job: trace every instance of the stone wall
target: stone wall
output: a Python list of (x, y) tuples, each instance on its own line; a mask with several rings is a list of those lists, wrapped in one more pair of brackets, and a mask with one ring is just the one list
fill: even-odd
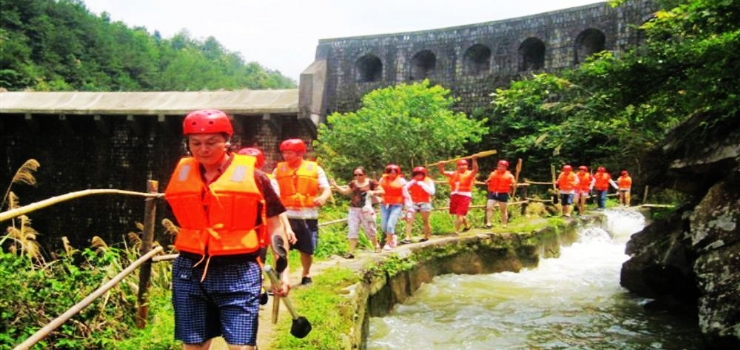
[(507, 85), (510, 81), (539, 72), (554, 72), (580, 64), (591, 54), (605, 50), (618, 53), (640, 45), (640, 32), (634, 27), (650, 19), (656, 8), (654, 2), (649, 0), (633, 0), (617, 8), (612, 8), (606, 2), (524, 17), (457, 27), (402, 33), (319, 40), (314, 67), (320, 62), (326, 71), (326, 78), (317, 80), (314, 69), (309, 69), (312, 75), (301, 79), (301, 87), (309, 85), (315, 88), (315, 81), (325, 81), (324, 100), (316, 96), (312, 97), (316, 104), (322, 103), (321, 109), (314, 105), (313, 112), (320, 111), (322, 118), (335, 111), (344, 112), (357, 109), (361, 98), (366, 93), (377, 88), (426, 79), (451, 89), (454, 95), (461, 99), (456, 107), (467, 112), (490, 104), (490, 95), (496, 88)]
[[(36, 175), (38, 186), (15, 185), (12, 190), (17, 193), (22, 204), (27, 204), (53, 196), (86, 189), (102, 188), (144, 191), (147, 179), (159, 180), (161, 193), (165, 189), (171, 173), (180, 157), (185, 154), (181, 134), (182, 116), (126, 116), (106, 115), (98, 117), (87, 115), (33, 115), (29, 117), (4, 113), (0, 141), (0, 179), (8, 186), (13, 174), (27, 159), (34, 158), (42, 164)], [(108, 242), (120, 242), (128, 231), (136, 231), (135, 222), (143, 220), (144, 200), (137, 197), (111, 196), (94, 196), (71, 201), (32, 213), (33, 227), (40, 233), (38, 240), (45, 246), (57, 247), (61, 244), (58, 237), (66, 235), (75, 247), (87, 246), (92, 235), (98, 235)], [(258, 145), (266, 152), (266, 164), (264, 170), (269, 171), (280, 158), (278, 151), (279, 142), (286, 138), (301, 138), (308, 141), (313, 139), (312, 131), (294, 115), (265, 117), (236, 115), (234, 119), (235, 128), (234, 147)], [(159, 216), (172, 218), (165, 203), (161, 200), (158, 210)], [(158, 237), (165, 246), (170, 237)]]

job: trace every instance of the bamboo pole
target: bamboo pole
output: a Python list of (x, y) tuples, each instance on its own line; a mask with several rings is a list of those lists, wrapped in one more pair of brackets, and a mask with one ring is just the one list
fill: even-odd
[(163, 251), (162, 247), (158, 246), (145, 255), (138, 259), (125, 269), (85, 298), (73, 306), (64, 313), (53, 320), (48, 324), (36, 332), (30, 337), (20, 344), (15, 347), (14, 350), (24, 350), (29, 349), (34, 345), (47, 336), (54, 330), (67, 321), (109, 290), (114, 287), (141, 265)]
[(454, 158), (445, 160), (439, 161), (433, 163), (425, 164), (427, 167), (445, 163), (450, 162), (454, 162), (459, 160), (470, 159), (475, 157), (480, 158), (488, 156), (494, 155), (498, 152), (495, 150), (487, 150), (489, 151), (485, 151), (479, 152), (475, 154), (467, 156)]
[(0, 213), (0, 222), (20, 216), (36, 210), (40, 209), (69, 200), (91, 195), (106, 194), (112, 194), (131, 195), (147, 197), (160, 198), (165, 195), (157, 193), (156, 194), (122, 190), (110, 189), (89, 189), (80, 191), (68, 193), (63, 195), (53, 197), (34, 203), (26, 205), (22, 207)]
[(647, 203), (647, 202), (649, 187), (647, 184), (644, 189), (644, 192), (643, 199), (642, 203)]
[(324, 222), (318, 224), (319, 227), (328, 226), (334, 224), (347, 222), (348, 220), (348, 218), (342, 218), (344, 219), (340, 219)]
[[(150, 284), (152, 261), (146, 261), (141, 266), (139, 276), (139, 286), (137, 300), (136, 326), (140, 329), (146, 327), (149, 310), (149, 306), (147, 300), (147, 295)], [(152, 248), (154, 240), (154, 233), (156, 214), (156, 198), (148, 196), (145, 200), (145, 209), (144, 226), (141, 249), (141, 254), (144, 255), (149, 252)], [(147, 180), (147, 192), (154, 194), (158, 193), (158, 181), (152, 180)]]

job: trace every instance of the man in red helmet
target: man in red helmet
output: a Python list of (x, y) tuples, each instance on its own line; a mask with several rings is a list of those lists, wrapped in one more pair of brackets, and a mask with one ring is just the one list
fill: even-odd
[(506, 227), (508, 223), (508, 213), (507, 209), (508, 205), (509, 193), (515, 185), (515, 177), (507, 169), (510, 163), (505, 160), (499, 160), (496, 170), (492, 171), (486, 181), (488, 188), (488, 192), (486, 208), (486, 221), (485, 228), (492, 228), (492, 219), (495, 205), (498, 204), (500, 210), (502, 226)]
[(273, 174), (280, 188), (280, 197), (287, 210), (287, 216), (293, 231), (296, 236), (296, 241), (290, 246), (300, 252), (302, 268), (302, 274), (301, 285), (307, 285), (312, 283), (310, 272), (312, 258), (318, 242), (318, 209), (323, 206), (331, 195), (331, 188), (324, 171), (316, 162), (304, 160), (304, 156), (307, 150), (306, 144), (301, 139), (289, 139), (281, 142), (280, 149), (284, 161), (277, 164)]
[(423, 167), (415, 167), (412, 171), (412, 179), (403, 186), (402, 190), (408, 215), (405, 230), (405, 238), (399, 242), (402, 244), (407, 244), (412, 243), (411, 236), (415, 215), (418, 211), (422, 217), (424, 238), (419, 241), (424, 242), (429, 240), (431, 233), (431, 226), (429, 220), (430, 214), (432, 210), (432, 199), (435, 193), (435, 185), (433, 180), (427, 176), (427, 170)]
[(468, 231), (470, 226), (467, 220), (467, 215), (472, 198), (473, 188), (478, 170), (477, 157), (472, 157), (473, 170), (468, 170), (468, 162), (464, 158), (456, 162), (457, 167), (456, 171), (446, 171), (444, 169), (446, 162), (441, 162), (438, 166), (439, 171), (447, 178), (452, 190), (451, 195), (449, 213), (455, 216), (455, 222), (454, 227), (455, 233), (459, 233), (462, 226), (462, 232)]
[(557, 180), (556, 185), (559, 187), (561, 206), (562, 204), (563, 216), (567, 217), (571, 217), (572, 206), (575, 192), (579, 183), (578, 178), (572, 170), (572, 166), (568, 165), (565, 165)]
[[(198, 110), (187, 114), (183, 124), (183, 133), (187, 140), (187, 147), (192, 156), (180, 160), (165, 190), (165, 196), (181, 228), (174, 243), (180, 254), (173, 263), (172, 294), (175, 317), (175, 338), (182, 341), (184, 349), (209, 349), (212, 337), (223, 336), (231, 349), (255, 349), (258, 323), (259, 299), (262, 283), (261, 263), (259, 259), (260, 249), (269, 245), (271, 235), (284, 235), (278, 216), (286, 210), (274, 192), (266, 175), (254, 167), (254, 159), (229, 152), (229, 140), (233, 133), (231, 122), (226, 114), (218, 110)], [(290, 286), (287, 269), (280, 274), (282, 284), (276, 294), (287, 295)]]
[(619, 197), (619, 201), (620, 205), (626, 206), (630, 206), (630, 195), (632, 183), (632, 179), (627, 171), (628, 170), (623, 170), (620, 177), (617, 180)]
[(585, 211), (585, 207), (586, 201), (590, 195), (590, 191), (593, 186), (593, 179), (591, 175), (588, 171), (588, 167), (584, 165), (579, 166), (579, 170), (576, 174), (579, 182), (577, 187), (575, 191), (575, 199), (579, 215), (583, 215)]
[(610, 185), (616, 189), (618, 189), (617, 184), (612, 180), (611, 176), (604, 167), (598, 167), (595, 175), (594, 173), (593, 187), (596, 192), (598, 206), (599, 210), (605, 209), (606, 201), (608, 190)]

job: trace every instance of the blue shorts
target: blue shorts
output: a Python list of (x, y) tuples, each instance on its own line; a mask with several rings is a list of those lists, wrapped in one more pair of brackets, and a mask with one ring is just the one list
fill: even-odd
[(509, 193), (493, 192), (489, 192), (487, 196), (487, 200), (490, 200), (498, 202), (508, 202), (509, 197)]
[(289, 219), (290, 224), (292, 229), (295, 234), (297, 241), (295, 244), (291, 244), (291, 249), (295, 249), (301, 252), (309, 255), (313, 255), (317, 246), (318, 240), (318, 219)]
[(574, 194), (560, 194), (560, 198), (562, 206), (563, 205), (572, 205), (573, 203), (574, 198)]
[(210, 262), (204, 282), (200, 282), (205, 264), (205, 260), (193, 268), (197, 261), (190, 258), (179, 256), (173, 263), (172, 301), (175, 315), (175, 338), (187, 344), (199, 344), (218, 336), (223, 336), (228, 344), (237, 345), (256, 345), (258, 323), (259, 299), (262, 283), (262, 274), (257, 261), (223, 262)]

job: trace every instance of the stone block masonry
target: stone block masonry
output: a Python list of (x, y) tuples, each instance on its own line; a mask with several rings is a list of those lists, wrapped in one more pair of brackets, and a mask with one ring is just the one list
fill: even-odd
[[(477, 108), (489, 106), (491, 99), (490, 95), (496, 88), (507, 86), (511, 81), (542, 72), (555, 72), (581, 64), (589, 55), (603, 51), (620, 53), (640, 45), (642, 38), (637, 27), (651, 18), (657, 7), (653, 0), (634, 0), (614, 9), (606, 3), (599, 3), (519, 18), (455, 27), (412, 32), (319, 40), (314, 67), (319, 61), (325, 68), (323, 79), (317, 79), (315, 70), (301, 79), (301, 86), (312, 86), (314, 95), (300, 95), (315, 101), (309, 110), (324, 120), (327, 114), (357, 110), (363, 94), (378, 88), (428, 79), (434, 84), (439, 84), (452, 90), (453, 95), (459, 99), (457, 109), (470, 113)], [(315, 86), (315, 81), (323, 81), (325, 85), (320, 89)], [(495, 11), (494, 5), (487, 10)]]

